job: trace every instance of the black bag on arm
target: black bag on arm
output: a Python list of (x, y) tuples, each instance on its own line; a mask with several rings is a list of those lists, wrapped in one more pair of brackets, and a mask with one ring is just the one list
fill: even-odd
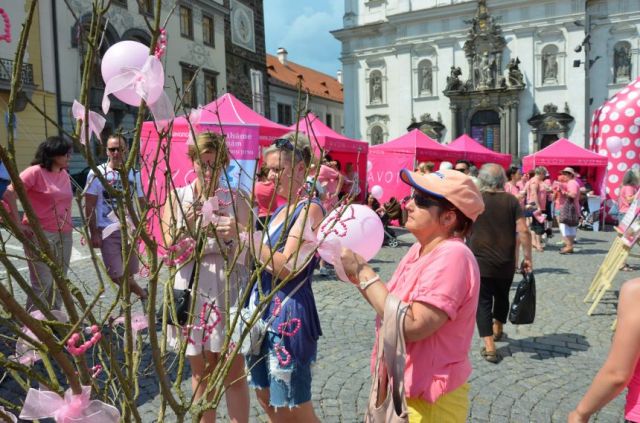
[(518, 284), (514, 298), (510, 308), (509, 319), (511, 323), (516, 325), (525, 324), (532, 324), (535, 318), (536, 304), (536, 291), (534, 274), (531, 272), (523, 274), (523, 280)]

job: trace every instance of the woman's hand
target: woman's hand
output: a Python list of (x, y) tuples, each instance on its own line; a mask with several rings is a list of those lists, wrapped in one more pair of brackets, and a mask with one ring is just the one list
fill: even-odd
[(235, 218), (226, 216), (220, 216), (218, 222), (215, 226), (216, 233), (223, 241), (227, 242), (232, 241), (238, 238), (238, 229)]
[(573, 410), (568, 416), (567, 422), (570, 423), (588, 423), (589, 417), (581, 414), (576, 410)]
[(367, 265), (366, 261), (359, 255), (351, 250), (343, 246), (341, 254), (341, 261), (346, 274), (348, 276), (352, 283), (357, 284), (359, 283), (358, 275), (361, 270)]

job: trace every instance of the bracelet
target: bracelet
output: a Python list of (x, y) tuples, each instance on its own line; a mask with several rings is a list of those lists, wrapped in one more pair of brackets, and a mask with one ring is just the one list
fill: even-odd
[(374, 283), (381, 280), (379, 275), (376, 274), (374, 277), (368, 280), (362, 282), (361, 281), (359, 285), (360, 289), (364, 291), (367, 288)]

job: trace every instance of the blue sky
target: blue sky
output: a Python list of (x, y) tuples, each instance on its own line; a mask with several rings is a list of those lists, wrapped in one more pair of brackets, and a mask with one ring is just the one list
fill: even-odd
[(341, 64), (339, 60), (341, 45), (328, 31), (342, 28), (342, 18), (344, 11), (344, 0), (264, 0), (266, 47), (267, 53), (275, 55), (278, 47), (285, 47), (288, 52), (289, 60), (331, 75), (335, 77), (337, 70), (341, 68)]

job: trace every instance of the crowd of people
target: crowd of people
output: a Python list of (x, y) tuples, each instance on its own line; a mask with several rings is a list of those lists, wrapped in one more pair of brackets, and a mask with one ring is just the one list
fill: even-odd
[[(355, 252), (343, 248), (340, 262), (349, 278), (377, 314), (376, 337), (382, 336), (380, 321), (389, 295), (408, 305), (403, 327), (406, 342), (405, 393), (409, 422), (465, 422), (469, 406), (470, 349), (475, 325), (484, 344), (480, 354), (488, 362), (498, 364), (501, 359), (494, 343), (502, 338), (509, 308), (509, 291), (515, 273), (533, 271), (533, 250), (544, 252), (555, 220), (562, 236), (561, 254), (574, 254), (576, 232), (590, 187), (571, 166), (563, 169), (553, 183), (546, 168), (540, 166), (525, 174), (515, 165), (506, 170), (491, 162), (478, 168), (464, 159), (455, 163), (441, 162), (438, 170), (433, 162), (420, 163), (415, 171), (400, 170), (400, 179), (411, 187), (411, 197), (399, 201), (395, 198), (383, 206), (368, 193), (365, 202), (382, 217), (398, 220), (416, 239), (387, 283)], [(255, 309), (263, 297), (271, 298), (261, 317), (268, 330), (256, 352), (234, 359), (224, 386), (230, 420), (240, 422), (249, 421), (249, 387), (254, 388), (259, 402), (271, 421), (319, 421), (312, 405), (312, 371), (322, 330), (312, 287), (315, 268), (325, 275), (327, 266), (316, 257), (306, 258), (298, 254), (308, 226), (316, 233), (326, 214), (337, 206), (359, 199), (362, 185), (353, 162), (342, 165), (330, 156), (314, 157), (307, 137), (292, 133), (276, 140), (263, 153), (263, 165), (257, 174), (251, 202), (241, 200), (238, 192), (220, 185), (221, 175), (231, 159), (223, 135), (201, 133), (187, 151), (196, 177), (192, 183), (169, 191), (161, 219), (163, 242), (178, 254), (195, 251), (176, 271), (175, 288), (182, 289), (192, 286), (195, 274), (199, 275), (194, 290), (197, 311), (213, 303), (223, 312), (237, 306)], [(148, 292), (134, 281), (140, 265), (135, 255), (123, 255), (128, 216), (118, 215), (119, 195), (127, 186), (138, 214), (146, 208), (139, 171), (121, 172), (128, 145), (122, 136), (110, 136), (106, 142), (107, 162), (90, 173), (83, 193), (91, 247), (101, 249), (107, 275), (118, 285), (125, 286), (145, 304)], [(69, 265), (72, 241), (71, 205), (73, 194), (67, 167), (72, 145), (59, 137), (50, 137), (39, 146), (33, 165), (19, 174), (38, 223), (19, 219), (15, 189), (11, 185), (4, 196), (14, 223), (27, 239), (34, 239), (32, 225), (40, 225), (65, 275)], [(630, 383), (627, 419), (640, 422), (640, 369), (635, 369), (640, 352), (640, 336), (625, 335), (640, 333), (640, 319), (634, 305), (640, 294), (640, 280), (627, 283), (621, 293), (618, 329), (610, 356), (587, 393), (570, 417), (570, 422), (583, 422)], [(170, 327), (169, 343), (179, 350), (185, 343), (196, 401), (205, 395), (206, 382), (224, 354), (225, 324), (217, 324), (210, 335), (195, 327), (188, 336), (177, 326)], [(32, 294), (26, 309), (61, 309), (62, 303), (50, 269), (27, 247)], [(638, 194), (638, 173), (629, 170), (623, 180), (618, 208), (621, 218)], [(253, 257), (243, 256), (229, 272), (225, 260), (244, 247), (242, 243), (254, 229), (263, 234)], [(246, 304), (237, 304), (239, 294), (254, 268), (263, 269)], [(215, 214), (202, 228), (204, 210), (212, 196), (217, 199)], [(201, 422), (215, 421), (215, 410), (208, 410)], [(186, 241), (204, 238), (194, 246)], [(285, 329), (295, 320), (296, 330)]]

